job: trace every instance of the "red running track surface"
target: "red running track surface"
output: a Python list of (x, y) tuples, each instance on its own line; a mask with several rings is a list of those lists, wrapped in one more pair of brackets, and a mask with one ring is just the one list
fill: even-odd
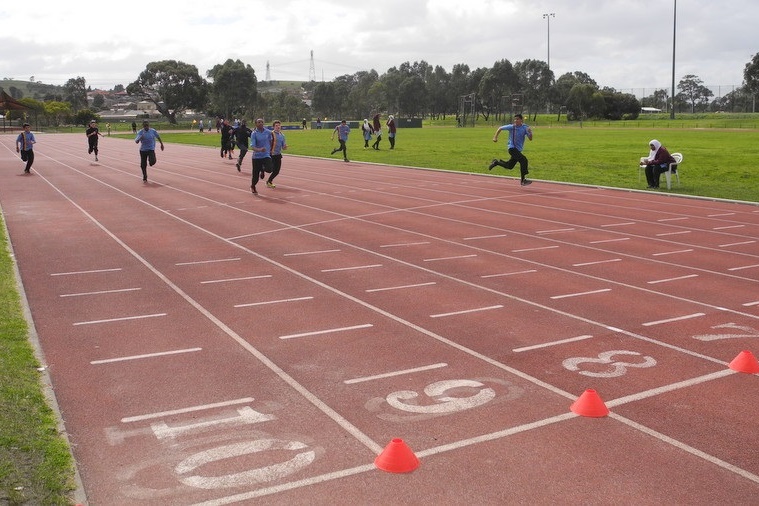
[[(275, 190), (260, 183), (258, 196), (250, 194), (250, 158), (240, 172), (214, 149), (167, 144), (143, 185), (133, 141), (102, 138), (99, 163), (87, 154), (83, 135), (39, 135), (33, 174), (24, 175), (10, 136), (0, 138), (0, 202), (43, 357), (89, 504), (560, 504), (756, 504), (759, 488), (759, 377), (727, 367), (742, 350), (759, 354), (759, 209), (757, 205), (541, 182), (522, 188), (514, 178), (285, 156)], [(412, 472), (392, 473), (374, 467), (376, 457), (395, 439), (402, 439), (421, 463)], [(588, 388), (594, 390), (611, 413), (604, 417), (579, 416), (569, 408)]]

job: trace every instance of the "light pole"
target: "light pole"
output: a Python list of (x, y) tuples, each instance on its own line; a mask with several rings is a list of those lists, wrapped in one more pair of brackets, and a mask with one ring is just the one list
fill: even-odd
[(547, 20), (547, 62), (548, 70), (550, 70), (550, 18), (553, 17), (555, 18), (555, 13), (543, 13), (542, 17)]
[(672, 103), (670, 113), (670, 119), (675, 120), (675, 60), (676, 50), (675, 52), (676, 44), (676, 0), (674, 0), (673, 23), (673, 39), (672, 62), (672, 94), (671, 101)]

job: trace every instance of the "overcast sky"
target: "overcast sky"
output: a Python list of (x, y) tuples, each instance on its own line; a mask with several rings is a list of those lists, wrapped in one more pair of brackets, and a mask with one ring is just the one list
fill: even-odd
[[(602, 86), (648, 94), (656, 88), (671, 88), (674, 0), (362, 0), (242, 0), (226, 2), (190, 0), (134, 2), (94, 2), (35, 0), (5, 1), (0, 6), (0, 77), (62, 85), (72, 77), (85, 77), (88, 86), (107, 89), (134, 81), (149, 62), (170, 59), (195, 65), (203, 78), (208, 70), (232, 57), (252, 66), (259, 80), (266, 80), (268, 63), (270, 80), (309, 80), (312, 50), (316, 81), (373, 69), (380, 74), (405, 62), (423, 61), (450, 71), (455, 64), (465, 63), (473, 70), (506, 58), (513, 63), (529, 59), (547, 60), (550, 34), (550, 66), (557, 78), (565, 72), (583, 71)], [(719, 96), (742, 84), (744, 67), (759, 50), (759, 0), (681, 0), (677, 2), (676, 82), (687, 74), (695, 74)]]

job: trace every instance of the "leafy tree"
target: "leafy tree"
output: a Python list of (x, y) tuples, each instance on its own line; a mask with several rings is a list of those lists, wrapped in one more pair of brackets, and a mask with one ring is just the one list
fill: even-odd
[(427, 80), (427, 88), (429, 93), (430, 115), (436, 119), (442, 115), (443, 120), (447, 112), (454, 112), (456, 108), (456, 102), (451, 102), (449, 98), (448, 91), (450, 87), (451, 76), (440, 66), (436, 66), (434, 70)]
[(427, 92), (425, 83), (422, 77), (418, 75), (413, 75), (404, 79), (401, 84), (399, 90), (399, 107), (406, 115), (411, 117), (422, 116), (427, 109)]
[(46, 116), (52, 121), (53, 125), (57, 126), (63, 123), (72, 113), (72, 108), (70, 102), (54, 101), (44, 102), (44, 111)]
[(705, 106), (709, 101), (709, 97), (713, 96), (713, 92), (708, 88), (704, 86), (701, 79), (694, 75), (685, 75), (679, 82), (677, 88), (679, 90), (678, 97), (680, 100), (689, 104), (691, 108), (691, 113), (695, 112), (696, 106), (701, 105)]
[(82, 108), (87, 108), (88, 104), (87, 95), (87, 89), (85, 77), (76, 77), (68, 80), (64, 86), (64, 97), (71, 105), (73, 110), (76, 111)]
[(539, 107), (548, 104), (550, 91), (554, 79), (553, 73), (545, 62), (537, 60), (528, 59), (514, 64), (514, 70), (519, 78), (520, 88), (523, 93), (524, 104), (536, 117)]
[(94, 97), (92, 106), (98, 109), (102, 109), (105, 103), (105, 99), (103, 95), (98, 93)]
[(189, 109), (203, 110), (206, 105), (208, 90), (208, 86), (205, 80), (200, 76), (196, 67), (176, 60), (165, 60), (149, 63), (144, 71), (140, 73), (138, 79), (127, 86), (127, 93), (152, 102), (160, 113), (172, 124), (177, 124), (176, 115)]
[(510, 105), (511, 101), (511, 95), (516, 92), (520, 91), (520, 87), (519, 78), (512, 65), (506, 58), (495, 63), (493, 67), (486, 71), (479, 84), (478, 90), (479, 96), (482, 102), (482, 112), (486, 120), (490, 113), (495, 113), (497, 118), (501, 113), (505, 112), (503, 100), (507, 100)]
[(96, 113), (96, 112), (89, 109), (81, 109), (74, 114), (72, 121), (74, 125), (78, 125), (87, 126), (92, 119), (95, 119), (96, 121), (100, 121), (100, 117)]
[(634, 95), (625, 93), (618, 92), (612, 88), (605, 87), (600, 92), (601, 97), (603, 98), (604, 106), (602, 117), (612, 120), (629, 119), (633, 119), (637, 118), (640, 112), (640, 103)]
[(660, 109), (665, 110), (668, 108), (669, 98), (669, 93), (667, 89), (658, 89), (653, 92), (650, 96), (641, 99), (641, 107), (651, 107)]
[(744, 68), (744, 85), (747, 91), (754, 94), (759, 94), (759, 53), (756, 53), (753, 57), (751, 61), (746, 64)]
[(122, 84), (118, 84), (114, 86), (113, 91), (116, 93), (120, 93), (126, 90)]
[(257, 78), (253, 68), (239, 60), (228, 59), (223, 65), (217, 65), (207, 72), (207, 77), (213, 79), (213, 84), (210, 88), (210, 95), (213, 109), (226, 118), (230, 118), (234, 116), (241, 117), (252, 112), (256, 104), (257, 90)]
[(324, 118), (329, 117), (339, 117), (339, 111), (338, 98), (336, 94), (336, 87), (334, 82), (321, 82), (315, 87), (312, 99), (312, 108), (316, 116)]

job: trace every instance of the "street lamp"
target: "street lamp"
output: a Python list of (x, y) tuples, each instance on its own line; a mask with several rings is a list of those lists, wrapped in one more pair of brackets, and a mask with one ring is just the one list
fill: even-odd
[(542, 18), (547, 20), (547, 33), (548, 37), (547, 42), (547, 62), (548, 70), (550, 70), (550, 18), (553, 17), (555, 18), (555, 13), (543, 13)]
[(672, 90), (672, 105), (670, 113), (670, 119), (675, 120), (675, 60), (676, 50), (675, 52), (676, 44), (676, 0), (674, 0), (673, 23), (673, 39), (672, 62), (672, 84), (671, 82)]

